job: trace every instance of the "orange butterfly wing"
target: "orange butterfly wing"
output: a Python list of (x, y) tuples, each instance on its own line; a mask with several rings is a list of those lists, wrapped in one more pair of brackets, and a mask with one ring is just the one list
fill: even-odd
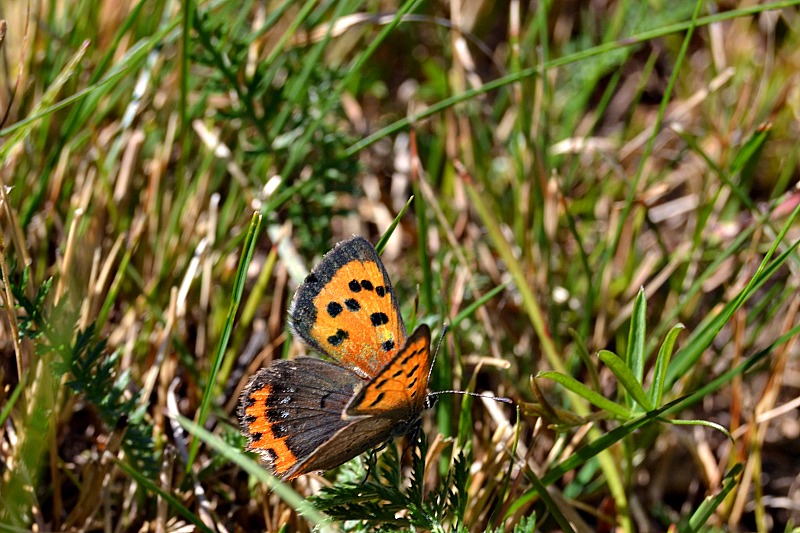
[(313, 348), (355, 370), (365, 380), (378, 374), (385, 365), (394, 358), (406, 341), (407, 335), (393, 288), (383, 265), (374, 247), (362, 237), (356, 236), (336, 245), (313, 270), (299, 288), (292, 303), (289, 313), (293, 330)]
[(364, 416), (387, 417), (407, 422), (417, 419), (424, 409), (432, 360), (430, 345), (430, 328), (423, 324), (418, 327), (398, 354), (368, 383), (359, 390), (348, 404), (345, 410), (347, 416), (357, 417)]
[(256, 374), (242, 393), (239, 412), (241, 426), (250, 450), (261, 452), (274, 474), (288, 480), (311, 471), (333, 468), (388, 440), (415, 430), (425, 407), (432, 358), (428, 325), (422, 325), (408, 338), (393, 288), (377, 252), (367, 240), (357, 236), (340, 243), (326, 255), (298, 289), (289, 312), (292, 330), (312, 347), (335, 361), (301, 357), (291, 361), (276, 361)]

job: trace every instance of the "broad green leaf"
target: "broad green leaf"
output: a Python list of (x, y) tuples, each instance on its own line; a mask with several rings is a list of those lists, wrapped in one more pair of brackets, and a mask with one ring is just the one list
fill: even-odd
[(560, 384), (567, 389), (578, 395), (597, 407), (624, 419), (630, 419), (632, 414), (628, 409), (604, 397), (600, 394), (592, 390), (580, 382), (571, 377), (561, 373), (553, 371), (548, 371), (537, 374), (536, 378), (550, 379)]
[(652, 411), (654, 408), (649, 398), (645, 392), (642, 386), (622, 359), (612, 352), (606, 350), (602, 350), (597, 354), (601, 360), (613, 373), (627, 393), (646, 411)]
[[(636, 380), (639, 384), (643, 384), (646, 325), (646, 299), (643, 286), (639, 291), (635, 299), (631, 318), (626, 357), (627, 365)], [(632, 405), (628, 396), (628, 406)]]

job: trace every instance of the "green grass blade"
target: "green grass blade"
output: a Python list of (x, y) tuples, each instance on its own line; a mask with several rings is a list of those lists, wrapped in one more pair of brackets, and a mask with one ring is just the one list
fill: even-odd
[(800, 240), (796, 241), (771, 263), (770, 260), (773, 254), (800, 212), (800, 204), (798, 204), (789, 217), (753, 276), (745, 287), (719, 313), (715, 315), (693, 334), (687, 342), (687, 346), (677, 354), (667, 372), (666, 386), (671, 385), (695, 363), (702, 353), (711, 343), (717, 334), (739, 308), (756, 292), (758, 288), (772, 276), (777, 270), (794, 252), (800, 244)]
[(549, 493), (539, 477), (531, 469), (525, 472), (526, 477), (530, 482), (536, 492), (546, 507), (552, 514), (559, 526), (561, 531), (568, 532), (575, 532), (570, 523), (553, 498)]
[(426, 119), (460, 103), (473, 100), (477, 97), (531, 77), (539, 76), (543, 70), (549, 70), (556, 67), (594, 58), (623, 47), (632, 47), (648, 41), (695, 28), (706, 26), (719, 22), (757, 14), (766, 11), (777, 10), (796, 5), (798, 0), (786, 0), (784, 1), (757, 5), (742, 9), (728, 11), (669, 25), (653, 30), (644, 31), (638, 34), (569, 54), (545, 62), (540, 66), (524, 69), (490, 81), (477, 88), (468, 89), (454, 96), (441, 100), (415, 115), (398, 120), (367, 136), (347, 149), (341, 157), (349, 157), (381, 139), (399, 131), (406, 129), (410, 124), (422, 122)]
[(150, 493), (157, 495), (170, 505), (177, 512), (201, 531), (205, 533), (214, 533), (214, 531), (205, 525), (198, 516), (180, 502), (177, 497), (170, 493), (165, 491), (150, 479), (140, 472), (135, 467), (112, 456), (112, 459), (119, 468)]
[(72, 77), (78, 69), (89, 45), (87, 40), (83, 45), (73, 56), (66, 66), (58, 75), (32, 111), (33, 118), (21, 121), (1, 132), (0, 137), (10, 135), (0, 146), (0, 161), (5, 161), (11, 151), (20, 142), (29, 135), (37, 119), (55, 110), (48, 107), (55, 99), (62, 88)]
[(700, 426), (709, 427), (717, 430), (724, 434), (731, 442), (733, 442), (733, 438), (729, 431), (725, 428), (719, 424), (710, 421), (702, 420), (689, 420), (678, 419), (674, 420), (668, 420), (667, 422), (673, 425), (684, 426)]
[[(649, 424), (657, 421), (662, 416), (674, 409), (678, 408), (688, 397), (684, 397), (676, 400), (660, 409), (646, 413), (605, 434), (598, 439), (577, 450), (565, 460), (551, 468), (542, 478), (542, 485), (548, 486), (560, 479), (569, 472), (580, 467), (591, 459), (618, 442), (630, 435), (635, 431)], [(517, 509), (529, 503), (539, 493), (532, 489), (519, 497), (509, 508), (505, 517), (513, 516)]]
[(483, 197), (471, 183), (466, 183), (465, 186), (473, 206), (486, 227), (490, 239), (494, 247), (505, 263), (521, 296), (525, 310), (541, 343), (545, 356), (553, 369), (566, 374), (565, 367), (545, 325), (544, 316), (539, 304), (529, 285), (522, 266), (513, 253), (499, 226), (496, 216), (497, 210), (490, 209)]
[(7, 399), (0, 413), (0, 426), (4, 425), (10, 413), (20, 396), (22, 391), (24, 390), (27, 382), (27, 374), (23, 374), (20, 378), (18, 383), (11, 394)]
[[(290, 152), (289, 158), (281, 173), (288, 176), (296, 165), (300, 163), (305, 147), (310, 143), (313, 136), (317, 131), (322, 121), (326, 119), (332, 108), (340, 102), (340, 96), (362, 70), (367, 61), (384, 41), (395, 29), (397, 25), (401, 23), (405, 15), (412, 12), (421, 4), (421, 0), (407, 0), (400, 8), (396, 10), (392, 21), (383, 28), (377, 36), (373, 38), (361, 54), (352, 62), (343, 78), (331, 93), (327, 101), (322, 104), (318, 119), (307, 128), (299, 142), (295, 144), (296, 148)], [(352, 154), (343, 157), (350, 157)]]
[(289, 486), (270, 474), (267, 470), (251, 459), (240, 450), (229, 445), (220, 438), (188, 419), (178, 415), (176, 419), (187, 431), (197, 437), (196, 441), (204, 442), (217, 451), (227, 459), (235, 463), (265, 485), (288, 504), (316, 526), (323, 526), (328, 517), (315, 508)]
[(451, 328), (455, 329), (458, 324), (465, 319), (473, 315), (475, 311), (485, 304), (508, 287), (508, 282), (495, 287), (476, 300), (466, 307), (454, 317), (450, 324)]
[(730, 173), (734, 174), (743, 173), (738, 182), (748, 182), (752, 176), (750, 175), (754, 166), (758, 161), (760, 155), (766, 143), (769, 138), (772, 127), (768, 124), (758, 127), (752, 135), (746, 140), (744, 144), (738, 151), (730, 168)]
[[(255, 212), (252, 217), (240, 260), (233, 288), (233, 292), (225, 325), (217, 347), (201, 402), (201, 406), (197, 418), (198, 424), (202, 427), (205, 423), (212, 397), (217, 393), (216, 386), (216, 378), (222, 365), (224, 356), (228, 342), (232, 334), (234, 321), (241, 301), (247, 277), (247, 270), (252, 259), (261, 227), (262, 217), (261, 212)], [(199, 447), (199, 441), (195, 439), (192, 443), (185, 471), (190, 472)]]

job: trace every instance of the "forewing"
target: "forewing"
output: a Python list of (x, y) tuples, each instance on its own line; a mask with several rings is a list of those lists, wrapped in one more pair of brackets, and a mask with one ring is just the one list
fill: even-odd
[(293, 360), (279, 360), (260, 370), (251, 380), (240, 397), (239, 414), (242, 432), (248, 437), (248, 450), (260, 452), (267, 461), (273, 473), (288, 480), (308, 470), (297, 471), (297, 467), (314, 455), (322, 445), (351, 422), (343, 420), (342, 414), (345, 407), (362, 381), (356, 374), (337, 364), (313, 358), (301, 357)]
[(381, 261), (373, 246), (362, 237), (357, 236), (336, 245), (313, 270), (296, 292), (289, 314), (293, 330), (313, 348), (347, 366), (358, 370), (363, 377), (376, 376), (386, 363), (395, 357), (407, 336), (392, 285)]
[(345, 415), (355, 417), (367, 415), (380, 416), (388, 416), (407, 422), (419, 416), (424, 408), (432, 359), (430, 347), (430, 328), (424, 324), (419, 326), (391, 362), (386, 365), (373, 379), (358, 391), (346, 408)]

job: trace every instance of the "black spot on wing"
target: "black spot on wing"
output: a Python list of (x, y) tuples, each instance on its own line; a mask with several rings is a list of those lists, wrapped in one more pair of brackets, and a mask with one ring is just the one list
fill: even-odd
[(338, 329), (335, 335), (332, 335), (327, 338), (327, 341), (333, 346), (338, 346), (345, 340), (349, 337), (349, 333), (341, 329)]
[(360, 311), (361, 307), (359, 303), (356, 299), (352, 298), (350, 298), (345, 300), (345, 304), (346, 308), (352, 312)]
[(377, 396), (370, 405), (370, 406), (374, 406), (381, 402), (383, 399), (385, 395), (386, 394), (382, 392), (377, 395)]
[(327, 311), (329, 315), (333, 318), (335, 318), (341, 313), (343, 309), (342, 305), (337, 302), (329, 302), (327, 306)]
[(405, 366), (410, 360), (417, 356), (417, 355), (419, 351), (417, 350), (408, 354), (401, 362), (401, 366)]
[(389, 322), (389, 318), (385, 313), (381, 312), (377, 312), (370, 315), (370, 320), (373, 326), (377, 327), (385, 324)]
[(376, 294), (380, 297), (384, 297), (386, 293), (386, 291), (384, 287), (380, 285), (375, 288), (375, 290)]
[(353, 279), (348, 284), (349, 289), (353, 292), (357, 293), (361, 291), (361, 286), (357, 280)]
[(382, 347), (384, 351), (388, 352), (394, 349), (395, 347), (395, 343), (392, 339), (388, 339), (390, 340), (387, 340), (382, 343)]
[(370, 281), (365, 279), (361, 281), (361, 287), (365, 290), (370, 291), (374, 290), (374, 286), (373, 285)]

